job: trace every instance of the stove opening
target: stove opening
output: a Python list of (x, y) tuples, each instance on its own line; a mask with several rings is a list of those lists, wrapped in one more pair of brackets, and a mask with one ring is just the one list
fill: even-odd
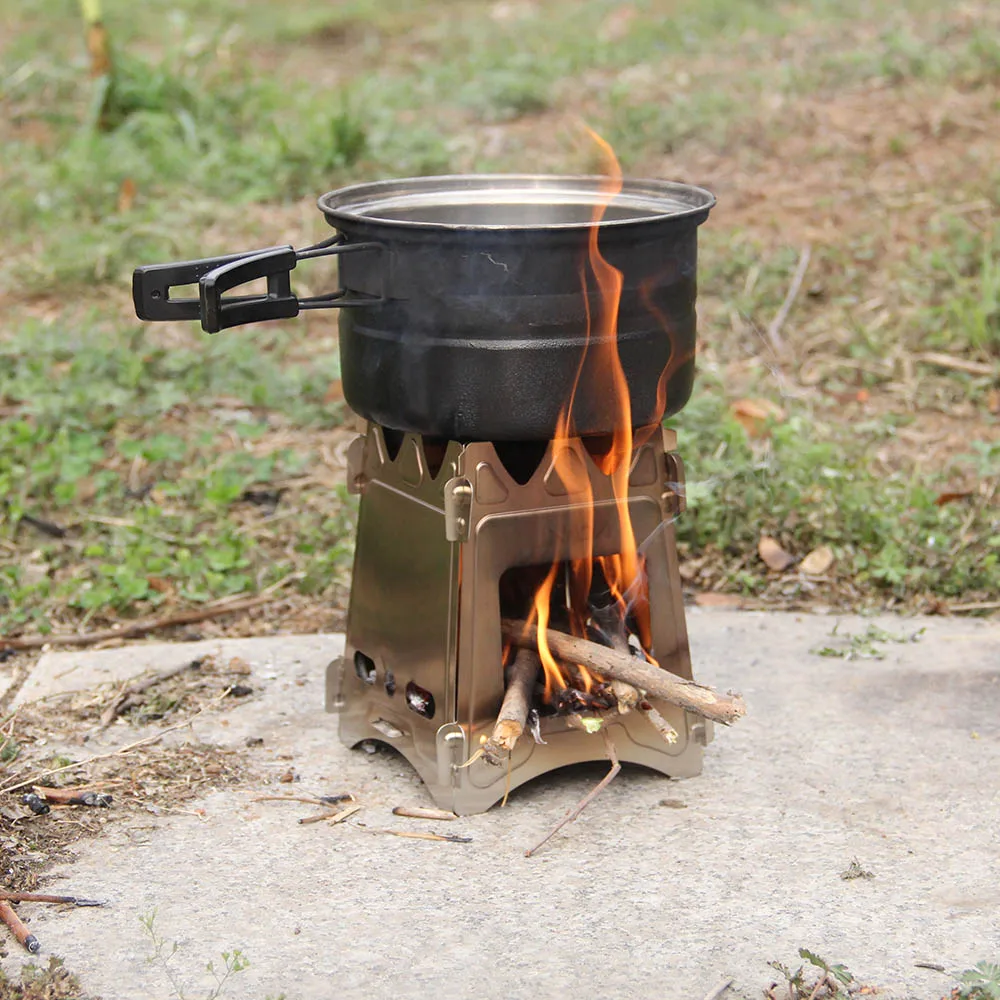
[[(636, 594), (623, 596), (605, 579), (606, 558), (590, 560), (589, 571), (582, 571), (579, 561), (512, 567), (503, 574), (499, 583), (501, 618), (537, 624), (539, 594), (547, 592), (547, 628), (596, 643), (651, 662), (655, 662), (640, 640), (641, 610), (648, 608), (644, 573)], [(543, 655), (531, 704), (541, 715), (566, 714), (614, 709), (619, 703), (613, 685), (591, 668), (550, 655)], [(517, 651), (511, 644), (504, 648), (504, 669), (513, 665)]]

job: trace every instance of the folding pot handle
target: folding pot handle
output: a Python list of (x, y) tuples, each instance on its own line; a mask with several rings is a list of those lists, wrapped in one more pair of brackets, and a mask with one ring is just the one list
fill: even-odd
[[(156, 321), (200, 319), (204, 331), (212, 333), (235, 326), (268, 320), (296, 317), (302, 309), (336, 308), (378, 305), (385, 300), (384, 289), (381, 295), (349, 295), (343, 290), (328, 294), (300, 299), (292, 292), (290, 274), (300, 260), (342, 253), (385, 250), (384, 245), (377, 243), (344, 243), (339, 235), (319, 244), (297, 251), (288, 245), (200, 260), (139, 267), (133, 273), (133, 298), (137, 315), (140, 319)], [(267, 291), (261, 295), (225, 296), (226, 292), (260, 278), (267, 279)], [(199, 286), (199, 298), (170, 298), (170, 288), (195, 283)]]
[(220, 267), (245, 258), (275, 251), (291, 250), (291, 247), (275, 247), (266, 249), (188, 261), (142, 266), (135, 269), (133, 275), (133, 299), (137, 318), (150, 321), (191, 320), (201, 318), (201, 303), (198, 297), (172, 298), (170, 292), (173, 287), (198, 284), (203, 276)]

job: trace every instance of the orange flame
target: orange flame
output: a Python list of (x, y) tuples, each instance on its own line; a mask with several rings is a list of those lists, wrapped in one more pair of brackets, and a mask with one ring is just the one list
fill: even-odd
[[(618, 350), (618, 316), (624, 280), (622, 273), (604, 258), (598, 246), (599, 226), (611, 201), (623, 190), (622, 170), (610, 145), (593, 131), (586, 129), (600, 150), (602, 169), (601, 201), (595, 206), (588, 235), (588, 265), (596, 286), (596, 296), (591, 296), (586, 268), (580, 270), (586, 317), (586, 341), (569, 399), (560, 414), (552, 446), (554, 469), (569, 490), (572, 484), (586, 494), (572, 512), (574, 530), (592, 539), (594, 523), (593, 497), (588, 477), (578, 484), (577, 454), (570, 441), (576, 436), (573, 412), (582, 371), (589, 355), (593, 370), (600, 372), (603, 380), (598, 390), (616, 414), (609, 447), (593, 457), (599, 470), (611, 480), (621, 543), (618, 554), (598, 557), (597, 562), (623, 620), (628, 609), (627, 595), (643, 574), (631, 521), (628, 502), (629, 473), (634, 446), (630, 394)], [(549, 621), (552, 595), (561, 564), (556, 561), (535, 594), (532, 616), (539, 628), (539, 653), (545, 676), (545, 698), (567, 686), (567, 671), (553, 658), (544, 633)], [(594, 569), (593, 555), (570, 561), (567, 588), (569, 593), (570, 629), (573, 634), (585, 636), (588, 613), (588, 600)], [(641, 644), (647, 649), (650, 643), (648, 607), (641, 598), (633, 601)], [(585, 668), (575, 665), (583, 689), (590, 691), (594, 680)]]

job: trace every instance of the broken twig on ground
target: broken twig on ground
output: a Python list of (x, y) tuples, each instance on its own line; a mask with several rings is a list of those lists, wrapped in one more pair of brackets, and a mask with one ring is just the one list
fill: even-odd
[(29, 953), (36, 954), (40, 949), (40, 945), (37, 939), (27, 928), (20, 919), (7, 899), (0, 899), (0, 919), (6, 924), (20, 944), (22, 944)]
[(331, 811), (307, 817), (301, 818), (298, 821), (300, 825), (306, 825), (323, 821), (329, 821), (330, 825), (337, 825), (356, 813), (362, 809), (360, 805), (354, 804), (340, 811)]
[(110, 793), (102, 792), (75, 787), (59, 788), (35, 785), (33, 789), (34, 794), (53, 804), (70, 805), (79, 805), (93, 807), (107, 808), (112, 805), (113, 799)]
[(441, 834), (430, 832), (395, 830), (390, 829), (365, 827), (368, 831), (373, 833), (390, 835), (403, 838), (450, 842), (455, 843), (472, 843), (471, 837), (454, 834)]
[(998, 365), (974, 361), (937, 352), (924, 352), (916, 356), (916, 360), (939, 367), (962, 372), (969, 375), (985, 377), (996, 374), (998, 370)]
[(530, 857), (552, 838), (563, 827), (577, 818), (591, 801), (620, 773), (621, 767), (614, 744), (606, 730), (602, 729), (607, 754), (612, 765), (607, 775), (538, 843), (525, 851), (525, 856)]
[(523, 732), (531, 706), (533, 689), (541, 664), (538, 655), (534, 650), (521, 648), (518, 652), (514, 662), (510, 668), (506, 690), (492, 735), (482, 746), (482, 757), (493, 766), (502, 766), (508, 759)]
[(733, 982), (733, 978), (728, 978), (719, 984), (704, 997), (704, 1000), (718, 1000), (729, 988)]
[(27, 892), (8, 892), (0, 889), (0, 901), (17, 902), (35, 902), (59, 904), (69, 904), (82, 907), (94, 907), (107, 905), (106, 901), (88, 899), (80, 897)]
[[(566, 662), (580, 664), (605, 677), (623, 680), (649, 695), (725, 725), (731, 725), (746, 714), (745, 703), (740, 695), (724, 696), (707, 687), (681, 677), (637, 657), (624, 654), (605, 646), (551, 629), (546, 629), (548, 647), (555, 657)], [(518, 646), (538, 647), (537, 627), (522, 620), (503, 619), (503, 637)]]
[(397, 806), (393, 808), (392, 813), (399, 816), (421, 819), (451, 821), (459, 818), (455, 813), (446, 810), (424, 807)]
[(251, 802), (277, 801), (292, 802), (324, 806), (336, 805), (342, 803), (355, 801), (355, 796), (351, 793), (345, 793), (336, 795), (310, 797), (306, 796), (280, 795), (262, 795), (254, 797)]
[(806, 245), (801, 252), (799, 260), (787, 293), (777, 313), (771, 323), (767, 326), (766, 334), (771, 347), (776, 354), (783, 353), (785, 345), (781, 335), (781, 330), (789, 314), (799, 292), (809, 265), (811, 256), (811, 247)]

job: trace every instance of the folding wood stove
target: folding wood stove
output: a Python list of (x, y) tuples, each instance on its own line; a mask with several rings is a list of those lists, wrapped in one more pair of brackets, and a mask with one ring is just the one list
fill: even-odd
[[(528, 481), (520, 484), (506, 469), (493, 444), (486, 442), (425, 446), (419, 435), (406, 434), (391, 455), (383, 429), (371, 423), (366, 434), (354, 441), (349, 453), (348, 486), (361, 497), (345, 655), (342, 664), (332, 664), (327, 676), (327, 708), (339, 713), (339, 736), (348, 746), (375, 739), (395, 748), (416, 768), (438, 805), (462, 815), (484, 811), (511, 789), (545, 772), (572, 763), (604, 758), (603, 742), (570, 726), (562, 715), (540, 718), (540, 743), (527, 737), (518, 742), (507, 770), (478, 760), (464, 766), (493, 726), (504, 691), (500, 580), (508, 569), (620, 552), (620, 529), (610, 479), (600, 472), (580, 439), (567, 443), (574, 457), (554, 465), (551, 444)], [(652, 623), (653, 653), (663, 667), (685, 678), (692, 677), (672, 521), (684, 507), (683, 470), (672, 431), (656, 432), (634, 452), (629, 481), (629, 509), (636, 541), (644, 552)], [(703, 746), (711, 737), (711, 723), (665, 703), (653, 704), (678, 733), (677, 743), (668, 745), (639, 711), (620, 716), (608, 730), (621, 760), (642, 764), (677, 778), (700, 773)], [(594, 505), (593, 538), (584, 535), (571, 510), (583, 503)]]

